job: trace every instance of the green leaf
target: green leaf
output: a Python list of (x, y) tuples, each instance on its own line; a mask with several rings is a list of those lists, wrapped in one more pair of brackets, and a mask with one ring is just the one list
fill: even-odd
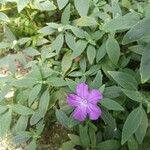
[(13, 111), (21, 115), (30, 115), (34, 113), (35, 112), (31, 109), (27, 107), (20, 104), (15, 104), (15, 106), (14, 104), (12, 108), (13, 110)]
[(11, 44), (7, 42), (0, 42), (0, 49), (6, 49), (11, 47)]
[(79, 125), (79, 130), (80, 140), (82, 144), (82, 145), (86, 147), (90, 145), (90, 139), (88, 133), (88, 126), (83, 127), (82, 125)]
[(71, 141), (68, 141), (62, 144), (64, 145), (61, 146), (61, 150), (74, 150), (74, 148), (75, 144)]
[(70, 26), (70, 28), (74, 34), (76, 36), (80, 38), (85, 38), (85, 34), (86, 32), (79, 28), (72, 26)]
[(85, 49), (88, 43), (86, 42), (88, 41), (82, 40), (78, 40), (76, 44), (76, 48), (73, 52), (72, 55), (73, 59), (81, 55), (82, 53)]
[(123, 89), (122, 88), (123, 93), (128, 97), (133, 100), (138, 102), (142, 102), (143, 100), (142, 94), (140, 92), (131, 90)]
[(32, 134), (31, 136), (31, 132), (23, 131), (21, 132), (20, 132), (15, 136), (13, 138), (13, 143), (16, 144), (21, 144), (27, 141), (31, 138)]
[(105, 23), (104, 25), (104, 29), (108, 32), (111, 32), (121, 30), (127, 30), (129, 29), (136, 24), (139, 20), (140, 19), (138, 14), (136, 13), (129, 13), (123, 16), (120, 16), (111, 20), (110, 21)]
[(29, 47), (25, 49), (24, 52), (26, 55), (34, 57), (35, 56), (36, 56), (40, 55), (39, 51), (38, 51), (35, 49), (31, 47)]
[(31, 0), (18, 0), (17, 3), (17, 8), (19, 13), (25, 8), (30, 1)]
[(96, 62), (99, 62), (106, 54), (106, 41), (103, 41), (102, 45), (98, 48), (96, 56)]
[(97, 20), (96, 22), (95, 18), (87, 16), (82, 16), (82, 17), (76, 20), (75, 19), (75, 24), (78, 26), (82, 27), (91, 26), (96, 26), (97, 24)]
[(100, 104), (105, 107), (109, 110), (123, 111), (124, 109), (119, 103), (115, 101), (108, 98), (103, 98), (105, 99), (101, 100)]
[(29, 120), (28, 116), (21, 115), (17, 121), (13, 129), (13, 133), (15, 134), (21, 131), (25, 131), (27, 127), (28, 123), (28, 118)]
[(60, 10), (64, 8), (67, 4), (69, 0), (57, 0), (57, 3)]
[(68, 5), (64, 10), (62, 14), (61, 21), (62, 24), (65, 25), (69, 24), (70, 16), (70, 4), (68, 4)]
[(59, 34), (56, 38), (52, 43), (52, 45), (51, 45), (53, 50), (56, 50), (57, 53), (59, 53), (63, 45), (64, 41), (64, 35), (63, 34)]
[(118, 0), (111, 0), (112, 10), (113, 18), (118, 18), (116, 17), (122, 16), (121, 8), (120, 8)]
[(141, 61), (140, 68), (141, 82), (143, 83), (147, 82), (150, 78), (150, 68), (149, 70), (150, 66), (150, 44), (148, 44), (144, 49), (144, 51), (142, 55)]
[(39, 93), (41, 90), (42, 85), (40, 84), (38, 84), (34, 86), (31, 91), (29, 95), (28, 104), (30, 107), (34, 101), (37, 97)]
[(103, 76), (101, 70), (99, 70), (94, 79), (92, 84), (92, 88), (97, 89), (99, 89), (102, 85), (102, 78)]
[(140, 21), (129, 30), (124, 37), (122, 42), (123, 44), (127, 44), (135, 41), (140, 40), (140, 39), (150, 35), (150, 25), (149, 27), (150, 21), (150, 17), (148, 17), (144, 18), (144, 19)]
[(141, 107), (137, 107), (139, 108), (134, 109), (128, 116), (124, 124), (122, 132), (122, 139), (121, 144), (123, 144), (130, 139), (131, 136), (133, 135), (140, 125), (142, 120), (142, 115), (143, 113)]
[(55, 30), (52, 28), (48, 26), (46, 26), (44, 27), (39, 30), (38, 29), (38, 33), (40, 33), (44, 35), (44, 36), (53, 34), (56, 30)]
[(65, 80), (61, 78), (57, 77), (51, 77), (50, 79), (49, 77), (47, 81), (49, 85), (56, 87), (66, 86), (67, 84)]
[(12, 43), (15, 41), (16, 41), (16, 37), (15, 36), (8, 26), (5, 25), (4, 28), (4, 33), (8, 41)]
[(139, 144), (141, 144), (146, 134), (146, 133), (148, 126), (148, 119), (147, 114), (146, 114), (144, 109), (142, 109), (142, 119), (141, 123), (135, 133), (136, 137), (137, 141), (138, 139)]
[(77, 10), (80, 16), (87, 16), (89, 8), (89, 0), (74, 0), (74, 3), (75, 7)]
[(120, 147), (120, 143), (116, 140), (107, 140), (98, 144), (98, 149), (105, 150), (118, 150)]
[(96, 52), (95, 47), (91, 45), (89, 45), (87, 49), (87, 57), (89, 61), (90, 64), (93, 64), (94, 58), (95, 60)]
[(34, 138), (28, 145), (27, 150), (36, 150), (36, 142)]
[(1, 102), (4, 98), (5, 100), (5, 97), (10, 90), (11, 90), (12, 86), (8, 84), (9, 85), (5, 85), (0, 91), (0, 100)]
[(91, 127), (89, 127), (89, 135), (92, 146), (93, 147), (95, 147), (96, 143), (96, 139), (97, 141), (96, 137), (97, 138), (95, 129), (94, 129)]
[(71, 34), (67, 32), (65, 35), (65, 40), (69, 48), (73, 50), (76, 50), (76, 46), (75, 37)]
[(10, 110), (8, 111), (0, 117), (0, 136), (1, 138), (6, 136), (7, 132), (9, 131), (12, 119), (12, 111)]
[(85, 72), (86, 70), (87, 65), (86, 60), (86, 58), (84, 57), (80, 60), (79, 64), (82, 71)]
[(117, 40), (112, 37), (109, 37), (106, 42), (106, 50), (109, 57), (111, 61), (115, 64), (117, 64), (119, 60), (120, 54), (120, 47), (117, 41)]
[(128, 141), (127, 143), (128, 145), (128, 149), (131, 150), (139, 150), (137, 141), (135, 139), (133, 135)]
[(38, 109), (32, 116), (30, 120), (30, 125), (35, 125), (37, 123), (43, 118), (43, 114), (41, 112), (40, 113)]
[(56, 9), (56, 7), (53, 3), (53, 2), (48, 1), (50, 0), (37, 0), (39, 1), (34, 1), (34, 4), (37, 8), (38, 9), (42, 11), (51, 11)]
[(107, 98), (115, 98), (120, 96), (121, 94), (122, 96), (122, 92), (120, 87), (116, 86), (109, 86), (111, 87), (106, 87), (104, 91), (103, 96)]
[(56, 117), (59, 122), (65, 127), (68, 128), (69, 117), (68, 119), (68, 117), (63, 111), (56, 109)]
[(48, 109), (50, 99), (49, 90), (47, 89), (48, 90), (44, 91), (40, 99), (39, 106), (39, 112), (44, 116), (46, 113)]
[(81, 145), (80, 138), (79, 136), (72, 134), (68, 134), (69, 137), (73, 143), (77, 145)]
[(10, 20), (7, 15), (2, 12), (0, 12), (0, 21), (9, 22), (10, 22)]
[(49, 51), (51, 50), (48, 49), (43, 49), (41, 52), (41, 56), (43, 60), (44, 61), (49, 58), (50, 58), (54, 57), (58, 54), (54, 52), (55, 53)]
[(8, 108), (7, 106), (0, 105), (0, 114), (4, 113)]
[(34, 78), (25, 78), (23, 79), (17, 80), (12, 83), (13, 87), (14, 86), (22, 88), (20, 87), (26, 87), (26, 88), (34, 86), (37, 82), (38, 81)]
[(118, 71), (108, 71), (108, 72), (115, 81), (121, 86), (126, 89), (135, 90), (137, 89), (137, 84), (138, 86), (137, 82), (133, 76), (127, 73)]
[(67, 53), (66, 52), (62, 59), (61, 65), (63, 73), (66, 73), (70, 68), (72, 64), (72, 54), (69, 50)]

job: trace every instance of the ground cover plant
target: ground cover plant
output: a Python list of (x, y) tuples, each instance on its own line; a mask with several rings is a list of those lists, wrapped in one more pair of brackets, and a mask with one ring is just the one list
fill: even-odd
[(56, 149), (68, 150), (149, 150), (150, 146), (149, 112), (150, 112), (150, 0), (0, 0), (0, 104), (0, 135), (1, 139), (8, 138), (15, 144), (14, 149), (18, 147), (29, 150), (41, 149), (58, 150)]

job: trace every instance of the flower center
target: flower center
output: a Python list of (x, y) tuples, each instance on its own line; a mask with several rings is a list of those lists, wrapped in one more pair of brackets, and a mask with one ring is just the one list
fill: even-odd
[(88, 101), (86, 99), (82, 99), (81, 105), (83, 106), (87, 106), (88, 105)]

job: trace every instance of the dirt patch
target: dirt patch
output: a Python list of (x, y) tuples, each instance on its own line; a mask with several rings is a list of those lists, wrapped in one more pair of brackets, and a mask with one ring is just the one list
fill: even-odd
[(55, 123), (52, 125), (44, 131), (41, 138), (38, 143), (39, 143), (38, 150), (59, 150), (59, 149), (63, 143), (67, 141), (68, 139), (68, 132), (63, 126), (58, 123)]

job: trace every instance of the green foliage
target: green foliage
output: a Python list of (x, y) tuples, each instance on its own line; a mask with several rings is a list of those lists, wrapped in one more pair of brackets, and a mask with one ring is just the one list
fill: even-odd
[[(110, 150), (127, 149), (131, 150), (144, 149), (149, 149), (150, 142), (149, 130), (150, 94), (149, 90), (150, 76), (150, 6), (150, 1), (124, 0), (1, 0), (0, 3), (0, 137), (4, 138), (8, 133), (12, 135), (13, 142), (17, 144), (27, 143), (26, 149), (33, 150), (41, 148), (40, 147), (43, 136), (47, 138), (47, 133), (51, 130), (51, 125), (57, 122), (67, 129), (68, 140), (58, 146), (63, 150), (84, 149), (98, 150), (96, 149)], [(87, 82), (91, 89), (99, 89), (103, 94), (103, 98), (98, 104), (102, 111), (102, 116), (96, 121), (87, 120), (83, 122), (79, 122), (73, 119), (72, 115), (73, 109), (67, 105), (67, 94), (71, 92), (75, 93), (76, 85), (82, 82)], [(48, 141), (44, 146), (50, 146)]]

